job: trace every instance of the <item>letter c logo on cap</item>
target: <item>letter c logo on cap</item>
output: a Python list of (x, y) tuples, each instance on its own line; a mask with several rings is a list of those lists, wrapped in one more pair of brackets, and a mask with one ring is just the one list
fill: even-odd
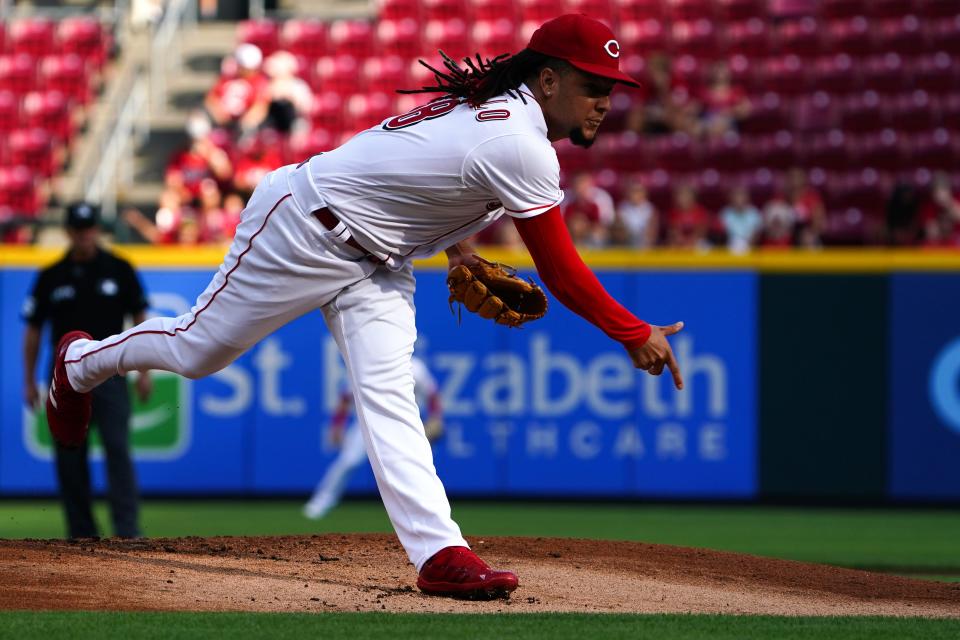
[(609, 40), (604, 46), (605, 51), (613, 58), (619, 58), (620, 54), (620, 48), (619, 43), (615, 40)]

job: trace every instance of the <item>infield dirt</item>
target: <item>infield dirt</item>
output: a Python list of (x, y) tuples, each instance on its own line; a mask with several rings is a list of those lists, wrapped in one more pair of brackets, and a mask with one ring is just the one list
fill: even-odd
[(517, 571), (521, 584), (511, 599), (488, 602), (459, 601), (422, 595), (413, 585), (417, 576), (394, 537), (383, 533), (317, 536), (185, 538), (134, 540), (0, 540), (0, 609), (69, 610), (275, 611), (516, 612), (716, 613), (792, 615), (874, 615), (960, 617), (960, 583), (938, 583), (826, 566), (699, 549), (629, 542), (544, 538), (473, 538), (470, 545), (493, 566)]

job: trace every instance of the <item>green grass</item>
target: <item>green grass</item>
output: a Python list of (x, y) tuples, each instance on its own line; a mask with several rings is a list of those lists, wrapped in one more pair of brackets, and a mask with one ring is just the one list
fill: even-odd
[[(775, 557), (912, 574), (951, 575), (960, 574), (956, 540), (960, 540), (960, 511), (705, 506), (683, 506), (600, 504), (454, 502), (454, 515), (468, 537), (493, 535), (551, 536), (633, 540), (718, 549)], [(301, 502), (287, 501), (146, 501), (143, 508), (143, 527), (149, 536), (298, 534), (332, 532), (390, 532), (390, 526), (381, 503), (372, 501), (346, 502), (321, 522), (311, 522), (300, 515)], [(59, 537), (64, 534), (61, 511), (57, 502), (0, 501), (0, 538)], [(104, 530), (108, 530), (105, 506), (98, 505), (97, 517)]]
[(546, 614), (503, 615), (373, 614), (329, 613), (319, 614), (164, 613), (20, 612), (0, 612), (0, 626), (5, 636), (24, 640), (68, 637), (72, 639), (123, 640), (130, 638), (204, 638), (215, 637), (248, 638), (389, 638), (393, 640), (443, 638), (473, 639), (508, 638), (512, 640), (540, 638), (604, 639), (609, 638), (675, 640), (710, 638), (716, 640), (728, 639), (775, 638), (782, 640), (812, 638), (845, 640), (921, 638), (925, 640), (960, 637), (960, 621), (907, 618), (856, 617), (852, 618), (798, 618), (755, 616)]

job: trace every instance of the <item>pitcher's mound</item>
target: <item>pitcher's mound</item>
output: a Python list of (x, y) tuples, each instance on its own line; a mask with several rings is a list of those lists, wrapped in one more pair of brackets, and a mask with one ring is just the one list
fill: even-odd
[(472, 547), (494, 567), (516, 570), (521, 582), (511, 599), (488, 602), (465, 602), (422, 595), (414, 586), (416, 574), (393, 535), (367, 534), (317, 536), (188, 538), (137, 540), (65, 541), (0, 540), (0, 609), (40, 609), (317, 612), (324, 611), (464, 612), (528, 612), (743, 613), (789, 615), (882, 615), (960, 617), (960, 583), (937, 583), (824, 566), (697, 549), (629, 542), (541, 538), (472, 538)]

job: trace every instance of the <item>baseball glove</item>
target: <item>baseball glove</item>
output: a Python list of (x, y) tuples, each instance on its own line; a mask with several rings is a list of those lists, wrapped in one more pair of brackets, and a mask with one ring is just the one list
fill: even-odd
[(462, 304), (467, 310), (487, 319), (494, 319), (497, 323), (512, 327), (518, 327), (529, 321), (536, 320), (544, 316), (548, 306), (547, 297), (541, 288), (531, 280), (525, 280), (517, 276), (514, 268), (474, 256), (478, 262), (470, 266), (459, 265), (450, 270), (447, 281), (450, 292), (449, 302), (452, 310), (454, 302)]

